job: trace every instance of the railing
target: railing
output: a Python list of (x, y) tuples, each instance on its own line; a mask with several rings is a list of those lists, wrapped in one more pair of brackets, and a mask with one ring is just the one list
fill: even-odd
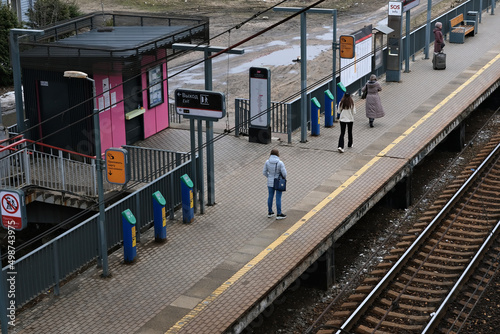
[[(90, 156), (54, 147), (50, 145), (39, 143), (26, 139), (21, 139), (23, 136), (17, 136), (0, 142), (0, 155), (4, 155), (0, 160), (1, 171), (0, 169), (1, 183), (3, 187), (18, 188), (33, 185), (59, 191), (69, 192), (82, 196), (92, 197), (97, 196), (96, 185), (96, 180), (95, 157)], [(7, 144), (12, 141), (13, 143)]]
[[(56, 295), (59, 293), (59, 285), (61, 281), (82, 267), (98, 257), (98, 223), (99, 215), (96, 214), (68, 231), (17, 260), (13, 265), (16, 272), (16, 290), (15, 301), (16, 307), (20, 307), (53, 287)], [(167, 195), (166, 209), (172, 219), (175, 208), (181, 205), (181, 176), (191, 172), (190, 161), (187, 161), (156, 180), (105, 209), (107, 245), (110, 249), (122, 242), (121, 212), (129, 208), (137, 218), (137, 232), (153, 223), (153, 213), (152, 194), (157, 191)], [(7, 273), (11, 270), (6, 266), (2, 270)]]
[(161, 176), (186, 162), (190, 160), (190, 153), (181, 152), (133, 146), (121, 146), (127, 150), (131, 165), (131, 180), (146, 183), (152, 182)]
[[(283, 133), (288, 135), (288, 142), (291, 143), (291, 134), (296, 128), (293, 127), (293, 120), (296, 116), (292, 108), (293, 103), (277, 102), (271, 102), (271, 119), (270, 123), (271, 131), (275, 133)], [(248, 99), (237, 98), (235, 101), (235, 136), (248, 135), (250, 123), (250, 103)]]

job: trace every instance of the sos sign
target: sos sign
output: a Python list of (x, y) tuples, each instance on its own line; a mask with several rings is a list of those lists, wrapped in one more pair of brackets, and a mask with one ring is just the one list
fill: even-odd
[(401, 16), (403, 11), (403, 3), (401, 2), (389, 2), (388, 7), (388, 15), (391, 16)]

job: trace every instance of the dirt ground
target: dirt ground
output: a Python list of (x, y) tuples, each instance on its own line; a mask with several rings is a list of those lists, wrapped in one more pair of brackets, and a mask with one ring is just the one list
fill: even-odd
[[(235, 98), (248, 98), (248, 69), (253, 66), (262, 66), (271, 68), (271, 97), (273, 101), (281, 101), (300, 91), (300, 64), (292, 61), (300, 55), (300, 18), (297, 16), (269, 31), (252, 39), (237, 47), (246, 50), (243, 55), (222, 55), (213, 59), (213, 90), (225, 93), (227, 104), (228, 118), (232, 118)], [(117, 1), (103, 0), (102, 7), (100, 2), (86, 0), (75, 0), (83, 12), (118, 10), (135, 10), (165, 13), (169, 15), (185, 15), (206, 16), (210, 18), (210, 37), (220, 36), (210, 41), (211, 45), (226, 48), (247, 38), (292, 15), (292, 13), (266, 10), (273, 6), (286, 7), (304, 7), (312, 5), (316, 1), (279, 1), (275, 0), (259, 1), (232, 0), (228, 1), (212, 1), (190, 0)], [(332, 47), (333, 19), (331, 14), (307, 14), (308, 52), (307, 85), (312, 84), (332, 74)], [(337, 34), (351, 32), (368, 24), (374, 24), (387, 15), (387, 0), (373, 0), (362, 2), (351, 0), (327, 0), (314, 8), (338, 9)], [(204, 75), (202, 63), (177, 75), (178, 72), (203, 59), (203, 52), (195, 52), (169, 62), (169, 95), (172, 101), (174, 91), (178, 88), (191, 89), (204, 89)], [(225, 122), (218, 122), (213, 125), (217, 133), (225, 126)], [(237, 30), (235, 26), (255, 16)], [(230, 125), (234, 127), (234, 119), (230, 119)]]

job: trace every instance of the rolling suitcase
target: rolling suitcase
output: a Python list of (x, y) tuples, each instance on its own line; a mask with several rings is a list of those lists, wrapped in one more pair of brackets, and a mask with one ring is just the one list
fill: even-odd
[(434, 53), (433, 60), (433, 69), (438, 70), (444, 70), (446, 67), (446, 54), (442, 52), (438, 52), (440, 53)]

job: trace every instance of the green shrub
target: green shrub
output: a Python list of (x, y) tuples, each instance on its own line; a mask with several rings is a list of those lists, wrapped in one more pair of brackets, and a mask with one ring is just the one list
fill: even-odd
[(9, 30), (13, 28), (17, 28), (19, 25), (17, 18), (15, 14), (8, 5), (0, 4), (0, 86), (2, 87), (9, 86), (13, 84), (13, 76), (10, 61), (9, 34)]
[(75, 3), (65, 2), (61, 0), (37, 0), (34, 4), (32, 8), (28, 9), (27, 15), (30, 22), (26, 23), (32, 28), (41, 28), (55, 23), (64, 20), (76, 17), (80, 15), (79, 8)]

